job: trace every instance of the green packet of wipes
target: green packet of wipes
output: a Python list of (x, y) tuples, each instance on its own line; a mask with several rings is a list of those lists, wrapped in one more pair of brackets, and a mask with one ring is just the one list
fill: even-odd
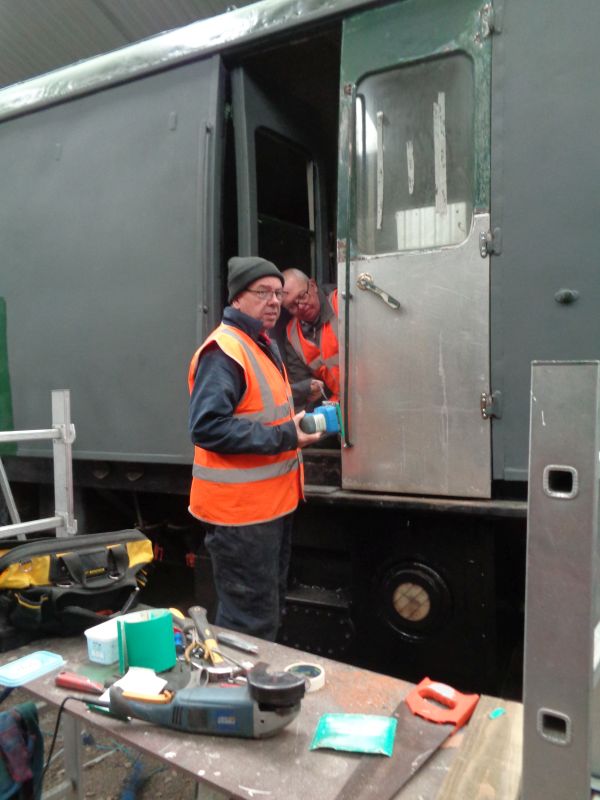
[(360, 714), (331, 713), (321, 716), (309, 749), (328, 748), (343, 751), (377, 754), (391, 756), (392, 754), (397, 723), (397, 718), (378, 715)]

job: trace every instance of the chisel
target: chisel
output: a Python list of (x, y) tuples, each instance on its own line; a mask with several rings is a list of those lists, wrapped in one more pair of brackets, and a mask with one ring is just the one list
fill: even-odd
[(219, 632), (217, 635), (217, 641), (222, 644), (224, 644), (244, 652), (255, 654), (258, 654), (258, 646), (248, 642), (234, 634), (229, 632)]

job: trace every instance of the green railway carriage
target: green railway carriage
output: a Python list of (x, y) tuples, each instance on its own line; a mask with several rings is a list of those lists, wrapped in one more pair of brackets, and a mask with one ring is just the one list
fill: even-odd
[[(291, 644), (414, 679), (426, 674), (471, 689), (498, 690), (522, 636), (530, 364), (533, 359), (597, 359), (600, 290), (595, 243), (598, 213), (597, 138), (600, 122), (597, 43), (600, 7), (594, 0), (547, 0), (409, 0), (382, 3), (353, 0), (263, 0), (0, 91), (0, 140), (2, 275), (0, 290), (6, 312), (5, 366), (0, 358), (0, 422), (20, 430), (41, 428), (48, 419), (50, 389), (70, 388), (77, 438), (73, 448), (80, 530), (99, 530), (126, 518), (151, 530), (160, 553), (195, 538), (186, 513), (192, 454), (187, 429), (186, 369), (195, 347), (218, 322), (225, 300), (226, 261), (232, 254), (259, 254), (283, 267), (297, 266), (319, 281), (338, 283), (344, 437), (339, 446), (306, 450), (308, 502), (297, 515), (290, 607), (282, 637)], [(46, 446), (27, 443), (3, 461), (27, 504), (50, 479)], [(199, 574), (196, 589), (201, 594), (209, 583)]]

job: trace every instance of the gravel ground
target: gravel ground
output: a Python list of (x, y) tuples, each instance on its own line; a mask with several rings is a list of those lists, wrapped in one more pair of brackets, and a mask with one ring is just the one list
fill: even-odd
[[(83, 769), (82, 774), (84, 797), (99, 800), (132, 800), (143, 798), (176, 798), (180, 800), (193, 800), (195, 796), (195, 782), (147, 756), (139, 756), (136, 752), (109, 738), (94, 728), (82, 732), (84, 746), (82, 757)], [(66, 779), (64, 767), (62, 733), (59, 729), (51, 763), (44, 780), (43, 796), (59, 797), (63, 794), (53, 793)], [(44, 736), (44, 763), (48, 757), (57, 714), (55, 709), (45, 703), (37, 703), (40, 727)], [(3, 703), (2, 710), (8, 709), (19, 703), (31, 700), (31, 696), (16, 688)]]

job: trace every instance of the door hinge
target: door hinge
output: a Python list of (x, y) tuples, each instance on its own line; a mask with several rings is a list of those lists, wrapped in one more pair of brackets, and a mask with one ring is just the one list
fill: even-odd
[(502, 396), (500, 391), (494, 391), (490, 393), (482, 392), (480, 396), (480, 409), (482, 418), (485, 419), (493, 418), (500, 419), (502, 415), (501, 412), (501, 400)]
[(479, 13), (479, 29), (476, 37), (480, 42), (495, 33), (500, 32), (500, 26), (499, 15), (495, 10), (491, 2), (488, 2), (483, 5)]
[(501, 254), (502, 246), (502, 235), (500, 227), (497, 227), (492, 230), (485, 231), (481, 231), (479, 235), (479, 240), (480, 254), (483, 259), (490, 255), (497, 255)]

